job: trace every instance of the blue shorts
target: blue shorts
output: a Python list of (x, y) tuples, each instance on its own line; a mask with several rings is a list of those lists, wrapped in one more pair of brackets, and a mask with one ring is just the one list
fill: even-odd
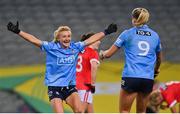
[(152, 92), (154, 81), (155, 80), (148, 79), (138, 78), (126, 77), (122, 77), (121, 86), (122, 89), (128, 92), (141, 92), (146, 94), (150, 94), (148, 93)]
[(77, 92), (76, 87), (75, 89), (75, 85), (69, 85), (71, 86), (62, 87), (52, 86), (48, 86), (48, 94), (50, 102), (53, 98), (59, 98), (63, 100), (67, 100), (65, 99), (73, 93), (73, 92)]

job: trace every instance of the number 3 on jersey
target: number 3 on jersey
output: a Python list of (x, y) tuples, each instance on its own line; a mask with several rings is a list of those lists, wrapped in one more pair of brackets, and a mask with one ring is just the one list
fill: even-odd
[(78, 61), (76, 69), (77, 72), (81, 72), (82, 70), (82, 56), (79, 55), (78, 57)]
[(139, 41), (138, 44), (138, 48), (143, 52), (139, 53), (137, 54), (141, 56), (146, 56), (148, 54), (150, 47), (149, 43), (145, 41)]

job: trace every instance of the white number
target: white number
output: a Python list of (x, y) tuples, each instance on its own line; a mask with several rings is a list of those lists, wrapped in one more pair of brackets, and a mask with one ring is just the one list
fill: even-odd
[(78, 61), (76, 70), (77, 72), (81, 72), (82, 70), (82, 56), (78, 56)]
[(149, 43), (145, 41), (142, 41), (138, 42), (138, 48), (142, 51), (144, 52), (137, 54), (141, 56), (146, 56), (148, 54), (150, 47)]

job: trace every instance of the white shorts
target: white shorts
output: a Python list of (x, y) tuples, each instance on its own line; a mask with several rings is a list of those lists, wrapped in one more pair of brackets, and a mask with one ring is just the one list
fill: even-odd
[(82, 102), (92, 103), (93, 99), (93, 93), (92, 95), (91, 91), (82, 90), (78, 90), (78, 93)]

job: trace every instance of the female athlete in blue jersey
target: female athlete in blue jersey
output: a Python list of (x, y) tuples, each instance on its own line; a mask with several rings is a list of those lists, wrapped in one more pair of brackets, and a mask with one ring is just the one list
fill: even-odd
[(108, 26), (108, 27), (104, 32), (100, 32), (92, 36), (88, 39), (82, 42), (77, 42), (75, 43), (71, 42), (71, 29), (67, 26), (60, 26), (54, 33), (54, 41), (50, 42), (40, 40), (34, 36), (28, 33), (24, 32), (19, 29), (19, 24), (14, 25), (13, 23), (9, 22), (7, 26), (8, 30), (13, 32), (17, 34), (26, 40), (41, 48), (41, 50), (46, 52), (46, 66), (45, 79), (45, 83), (48, 87), (48, 93), (51, 104), (55, 112), (61, 113), (64, 112), (63, 109), (63, 100), (72, 108), (74, 112), (83, 112), (80, 99), (75, 88), (76, 82), (76, 66), (78, 55), (81, 51), (83, 51), (84, 47), (102, 39), (104, 36), (112, 33), (117, 31), (117, 27), (116, 24), (112, 24)]
[(138, 113), (142, 113), (143, 111), (145, 114), (147, 102), (149, 98), (149, 95), (152, 90), (154, 80), (154, 76), (158, 74), (161, 61), (161, 47), (160, 40), (158, 34), (151, 29), (146, 25), (144, 25), (148, 22), (149, 18), (149, 12), (144, 8), (135, 8), (132, 12), (132, 23), (134, 27), (131, 28), (121, 33), (115, 42), (108, 50), (100, 52), (100, 58), (102, 59), (111, 57), (118, 49), (122, 47), (124, 48), (125, 56), (125, 64), (124, 69), (122, 75), (121, 89), (120, 94), (120, 99), (119, 104), (120, 102), (119, 111), (122, 112), (130, 112), (131, 107), (134, 100), (136, 98), (137, 103), (136, 104), (136, 108)]

